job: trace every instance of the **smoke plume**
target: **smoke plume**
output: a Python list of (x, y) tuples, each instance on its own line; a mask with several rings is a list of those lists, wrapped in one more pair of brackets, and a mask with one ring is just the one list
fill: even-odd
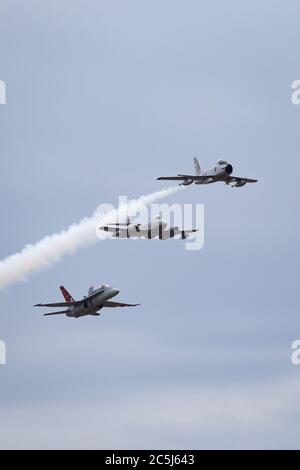
[(97, 208), (93, 215), (82, 220), (79, 223), (70, 225), (66, 230), (45, 237), (36, 243), (26, 245), (21, 251), (10, 256), (0, 261), (0, 289), (19, 281), (26, 280), (29, 274), (39, 271), (54, 263), (58, 262), (66, 255), (74, 254), (79, 248), (95, 244), (99, 239), (96, 232), (99, 226), (111, 221), (112, 217), (121, 219), (126, 213), (130, 214), (139, 211), (144, 205), (148, 205), (173, 194), (182, 188), (178, 186), (166, 189), (147, 195), (142, 195), (137, 199), (129, 201), (126, 205), (122, 205), (117, 209), (112, 210), (104, 214), (99, 214), (99, 208)]

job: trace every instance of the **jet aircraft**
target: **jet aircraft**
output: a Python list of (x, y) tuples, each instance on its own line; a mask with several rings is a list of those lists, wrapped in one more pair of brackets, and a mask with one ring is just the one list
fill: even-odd
[(41, 303), (34, 305), (38, 307), (65, 307), (64, 310), (44, 314), (45, 316), (52, 315), (64, 314), (69, 317), (74, 317), (76, 318), (88, 315), (94, 315), (99, 316), (98, 311), (105, 307), (134, 307), (141, 304), (132, 304), (117, 302), (110, 300), (118, 294), (119, 290), (106, 284), (102, 284), (98, 289), (94, 289), (92, 285), (89, 289), (87, 296), (80, 300), (76, 301), (74, 299), (64, 286), (59, 286), (65, 300), (65, 302), (61, 302), (42, 304)]
[(150, 239), (157, 238), (161, 240), (165, 240), (179, 236), (180, 239), (187, 239), (191, 233), (198, 231), (198, 229), (185, 230), (181, 229), (177, 226), (169, 226), (159, 215), (153, 219), (148, 223), (143, 224), (139, 223), (131, 223), (129, 217), (127, 217), (127, 223), (112, 223), (98, 228), (101, 230), (112, 233), (114, 238), (141, 238)]
[(252, 179), (240, 177), (232, 176), (231, 175), (233, 171), (233, 166), (225, 160), (221, 160), (217, 161), (215, 165), (211, 168), (202, 172), (197, 158), (194, 158), (194, 163), (195, 175), (181, 174), (176, 175), (178, 176), (162, 176), (156, 179), (159, 180), (172, 180), (182, 181), (181, 185), (189, 185), (193, 183), (198, 184), (207, 184), (214, 183), (219, 181), (223, 182), (227, 185), (231, 185), (233, 187), (241, 187), (248, 183), (254, 183), (258, 181), (256, 179)]

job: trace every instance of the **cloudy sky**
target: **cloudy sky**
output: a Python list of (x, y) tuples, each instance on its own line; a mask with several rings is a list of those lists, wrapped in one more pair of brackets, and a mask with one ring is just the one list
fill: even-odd
[[(300, 367), (291, 364), (291, 342), (300, 337), (299, 302), (299, 193), (300, 177), (299, 138), (300, 107), (291, 103), (291, 82), (299, 78), (299, 4), (295, 1), (170, 1), (26, 0), (3, 0), (0, 6), (0, 79), (7, 83), (7, 105), (0, 105), (0, 206), (1, 210), (0, 259), (89, 216), (100, 203), (117, 204), (119, 194), (134, 198), (169, 186), (154, 179), (159, 175), (193, 171), (192, 157), (197, 156), (204, 169), (221, 157), (233, 163), (235, 175), (257, 178), (259, 183), (234, 190), (221, 184), (204, 187), (190, 186), (164, 202), (205, 203), (205, 244), (202, 251), (185, 251), (183, 241), (103, 240), (1, 291), (0, 339), (7, 344), (7, 365), (0, 367), (0, 448), (298, 448)], [(76, 299), (85, 294), (90, 284), (98, 285), (104, 281), (121, 289), (118, 300), (143, 304), (139, 308), (104, 311), (102, 316), (81, 318), (45, 317), (32, 305), (40, 301), (60, 301), (59, 284), (64, 284)]]

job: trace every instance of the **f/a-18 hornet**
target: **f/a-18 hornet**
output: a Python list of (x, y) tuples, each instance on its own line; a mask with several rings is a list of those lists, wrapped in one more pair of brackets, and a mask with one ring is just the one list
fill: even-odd
[(88, 315), (94, 315), (99, 316), (98, 311), (105, 307), (134, 307), (141, 304), (130, 304), (109, 300), (118, 294), (119, 290), (106, 284), (102, 284), (100, 288), (96, 289), (92, 286), (89, 288), (88, 295), (81, 300), (75, 301), (71, 294), (66, 290), (64, 286), (59, 286), (66, 302), (49, 303), (45, 304), (36, 304), (37, 307), (65, 307), (65, 310), (48, 313), (44, 314), (45, 316), (50, 315), (64, 314), (69, 317), (74, 317), (76, 318)]
[(207, 184), (214, 183), (219, 181), (223, 182), (227, 185), (231, 185), (233, 187), (241, 187), (248, 183), (254, 183), (258, 181), (256, 179), (252, 179), (240, 177), (232, 176), (231, 175), (233, 171), (233, 166), (225, 160), (219, 160), (212, 168), (202, 171), (199, 164), (197, 159), (194, 158), (195, 175), (181, 174), (176, 175), (178, 176), (162, 176), (156, 179), (161, 180), (175, 180), (182, 181), (181, 185), (189, 185), (193, 183), (198, 184)]
[(120, 238), (141, 238), (150, 239), (157, 238), (161, 240), (165, 240), (179, 236), (179, 239), (187, 239), (191, 233), (197, 232), (198, 229), (185, 230), (181, 229), (177, 226), (170, 226), (162, 219), (160, 215), (153, 219), (148, 223), (140, 224), (142, 223), (131, 223), (129, 217), (127, 217), (127, 223), (112, 223), (99, 227), (99, 230), (112, 233), (113, 237)]

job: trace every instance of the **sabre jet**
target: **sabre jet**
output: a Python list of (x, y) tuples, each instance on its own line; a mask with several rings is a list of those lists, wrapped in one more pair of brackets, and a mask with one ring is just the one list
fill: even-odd
[(69, 317), (74, 317), (76, 318), (88, 315), (94, 315), (99, 316), (98, 311), (105, 307), (134, 307), (141, 304), (132, 304), (117, 302), (110, 300), (118, 294), (119, 290), (106, 284), (102, 284), (99, 288), (95, 289), (91, 286), (88, 291), (88, 295), (81, 300), (75, 301), (71, 294), (66, 290), (64, 286), (59, 286), (65, 300), (64, 302), (41, 304), (41, 303), (34, 305), (37, 307), (65, 307), (64, 310), (44, 314), (45, 316), (52, 315), (64, 314)]
[(223, 182), (227, 185), (234, 187), (241, 187), (248, 183), (254, 183), (258, 180), (253, 179), (231, 176), (233, 171), (233, 166), (225, 160), (218, 160), (215, 165), (211, 168), (204, 171), (201, 170), (198, 160), (194, 157), (194, 163), (195, 175), (181, 174), (176, 175), (178, 176), (162, 176), (156, 179), (159, 180), (175, 180), (182, 181), (181, 185), (185, 186), (193, 183), (198, 184), (209, 184), (214, 183), (219, 181)]
[(112, 223), (99, 227), (99, 230), (112, 233), (114, 238), (141, 238), (150, 239), (157, 238), (161, 240), (165, 240), (179, 236), (179, 239), (187, 239), (191, 233), (197, 232), (198, 229), (185, 230), (181, 229), (177, 226), (169, 226), (166, 222), (162, 220), (161, 216), (157, 216), (148, 223), (143, 224), (139, 223), (132, 223), (128, 217), (126, 223)]

